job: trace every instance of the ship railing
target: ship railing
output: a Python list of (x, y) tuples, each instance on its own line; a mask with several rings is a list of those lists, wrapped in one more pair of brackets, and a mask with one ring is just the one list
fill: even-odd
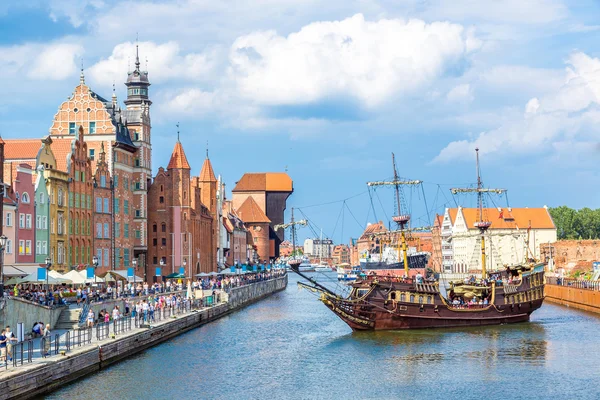
[(549, 284), (554, 285), (571, 287), (579, 289), (589, 290), (596, 291), (600, 291), (600, 281), (595, 281), (579, 279), (570, 278), (552, 277), (546, 276), (546, 283)]

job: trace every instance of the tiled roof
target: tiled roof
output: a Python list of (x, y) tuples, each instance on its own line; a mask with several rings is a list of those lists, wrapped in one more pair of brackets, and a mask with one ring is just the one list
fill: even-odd
[(167, 170), (174, 169), (191, 169), (180, 141), (177, 141), (171, 156), (171, 158), (167, 167)]
[(75, 138), (56, 138), (52, 139), (51, 149), (56, 159), (56, 169), (63, 172), (67, 172), (67, 157), (69, 157), (72, 150), (72, 144)]
[(237, 183), (233, 190), (234, 192), (239, 191), (262, 191), (285, 192), (293, 192), (293, 184), (292, 180), (287, 173), (245, 173)]
[(456, 216), (458, 209), (454, 208), (450, 208), (452, 209), (448, 209), (448, 212), (451, 224), (454, 224), (456, 219)]
[(31, 159), (35, 160), (40, 149), (42, 144), (40, 139), (6, 139), (5, 141), (4, 154), (5, 160), (26, 160)]
[[(533, 229), (556, 229), (554, 223), (547, 209), (545, 208), (485, 208), (483, 217), (492, 223), (489, 229), (526, 229), (530, 227)], [(476, 229), (473, 224), (479, 220), (479, 210), (476, 208), (462, 208), (461, 210), (468, 228)], [(454, 210), (455, 214), (458, 210), (456, 209), (450, 209), (449, 211)]]
[(215, 182), (217, 181), (210, 161), (208, 157), (204, 160), (204, 161), (200, 174), (200, 181), (203, 182)]
[(239, 208), (237, 212), (240, 218), (246, 223), (260, 223), (264, 222), (268, 223), (272, 222), (270, 220), (261, 209), (254, 199), (250, 195)]
[(383, 232), (387, 232), (388, 230), (385, 226), (382, 221), (377, 222), (379, 223), (374, 223), (369, 225), (365, 230), (360, 238), (364, 238), (371, 234)]

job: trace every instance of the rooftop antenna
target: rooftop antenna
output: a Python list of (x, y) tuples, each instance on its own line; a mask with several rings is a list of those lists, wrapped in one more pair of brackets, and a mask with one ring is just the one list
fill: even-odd
[(81, 65), (80, 80), (80, 84), (83, 85), (85, 84), (84, 69), (83, 60), (83, 56), (81, 59)]
[(208, 145), (208, 139), (206, 142), (206, 156), (207, 160), (209, 158)]
[(176, 125), (177, 129), (177, 142), (180, 142), (180, 136), (179, 123), (178, 121)]

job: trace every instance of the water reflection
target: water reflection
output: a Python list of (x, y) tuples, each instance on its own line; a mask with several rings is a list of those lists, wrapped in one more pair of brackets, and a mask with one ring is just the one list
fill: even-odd
[(532, 316), (532, 322), (512, 325), (431, 330), (380, 332), (353, 332), (309, 293), (297, 290), (292, 276), (288, 289), (248, 308), (190, 332), (65, 388), (48, 397), (56, 399), (97, 398), (101, 392), (103, 400), (151, 398), (252, 399), (345, 399), (362, 398), (385, 399), (409, 398), (414, 399), (491, 398), (490, 388), (500, 388), (503, 397), (528, 398), (593, 398), (588, 382), (600, 379), (596, 361), (600, 356), (600, 346), (594, 346), (600, 325), (599, 317), (551, 305), (545, 305)]

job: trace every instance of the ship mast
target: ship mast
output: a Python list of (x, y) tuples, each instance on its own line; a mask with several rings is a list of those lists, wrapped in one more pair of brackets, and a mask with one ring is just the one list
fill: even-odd
[(301, 225), (306, 226), (308, 221), (304, 220), (294, 221), (294, 207), (291, 210), (291, 221), (286, 224), (277, 224), (272, 228), (276, 231), (280, 229), (292, 228), (292, 250), (291, 259), (288, 263), (292, 269), (296, 269), (297, 271), (299, 265), (301, 264), (301, 260), (296, 260), (296, 249), (295, 245), (296, 241), (296, 234), (295, 225)]
[(482, 277), (483, 279), (487, 278), (485, 244), (485, 234), (491, 225), (492, 223), (485, 218), (484, 213), (484, 202), (483, 197), (484, 193), (494, 193), (501, 194), (507, 191), (504, 189), (489, 189), (483, 188), (483, 184), (480, 173), (479, 152), (479, 148), (476, 148), (476, 165), (477, 185), (477, 189), (469, 188), (452, 188), (451, 191), (453, 194), (462, 193), (468, 193), (473, 192), (477, 193), (478, 201), (478, 221), (474, 223), (474, 227), (478, 229), (481, 237), (481, 257)]
[[(402, 213), (401, 200), (400, 185), (418, 185), (422, 182), (418, 180), (400, 180), (397, 171), (394, 152), (392, 155), (392, 160), (394, 172), (394, 177), (393, 181), (387, 181), (367, 182), (368, 186), (378, 186), (391, 185), (395, 187), (396, 204), (398, 215), (392, 217), (392, 220), (396, 223), (401, 235), (401, 246), (403, 258), (403, 263), (405, 275), (407, 278), (409, 275), (409, 270), (407, 250), (406, 236), (405, 234), (407, 225), (410, 220), (410, 215)], [(400, 258), (400, 254), (398, 254), (398, 259)]]

